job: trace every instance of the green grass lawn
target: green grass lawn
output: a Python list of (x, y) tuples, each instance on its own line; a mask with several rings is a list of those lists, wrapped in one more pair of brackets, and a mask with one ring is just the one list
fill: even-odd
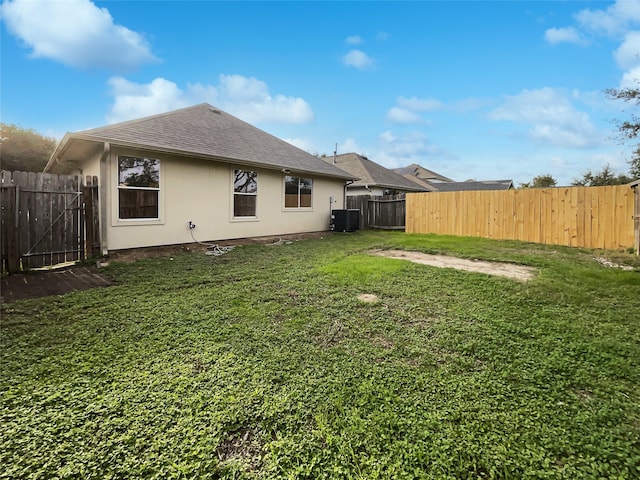
[[(640, 478), (640, 261), (630, 254), (616, 254), (616, 261), (635, 264), (635, 272), (605, 267), (593, 259), (600, 252), (521, 243), (388, 232), (360, 232), (273, 246), (245, 245), (220, 258), (194, 253), (110, 265), (104, 270), (117, 284), (112, 287), (4, 305), (2, 315), (2, 364), (0, 378), (0, 478), (256, 478), (326, 479)], [(372, 248), (399, 248), (529, 265), (539, 269), (536, 278), (529, 283), (367, 255)], [(377, 294), (381, 302), (367, 305), (356, 298), (361, 293)]]

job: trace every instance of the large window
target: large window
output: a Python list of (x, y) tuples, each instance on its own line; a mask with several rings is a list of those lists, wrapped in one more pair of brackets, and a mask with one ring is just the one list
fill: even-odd
[(312, 179), (293, 176), (285, 176), (285, 208), (308, 208), (312, 206), (312, 191), (313, 183)]
[(119, 219), (159, 219), (159, 198), (160, 160), (142, 157), (118, 156), (118, 163)]
[(256, 217), (257, 185), (257, 173), (252, 171), (240, 170), (234, 170), (234, 178), (233, 182), (234, 194), (234, 204), (233, 217)]

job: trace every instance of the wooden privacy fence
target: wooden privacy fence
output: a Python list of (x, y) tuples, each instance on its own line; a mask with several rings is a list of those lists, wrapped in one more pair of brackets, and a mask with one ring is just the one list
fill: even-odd
[(407, 233), (430, 233), (518, 240), (532, 242), (593, 248), (613, 249), (634, 247), (634, 190), (627, 185), (620, 186), (590, 187), (535, 188), (504, 191), (470, 191), (413, 193), (407, 195)]
[(634, 205), (634, 214), (635, 248), (636, 255), (640, 255), (640, 179), (632, 183), (632, 187), (634, 191), (635, 202)]
[(356, 196), (347, 196), (347, 209), (358, 209), (360, 212), (360, 224), (359, 226), (361, 230), (367, 228), (376, 229), (405, 230), (405, 224), (406, 213), (405, 202), (405, 194), (396, 194), (398, 195), (375, 196), (366, 195)]
[(18, 271), (76, 261), (99, 254), (100, 250), (97, 177), (88, 177), (84, 185), (81, 176), (28, 172), (14, 172), (2, 171), (0, 194), (1, 215), (0, 228), (1, 236), (2, 268), (3, 272), (13, 273)]

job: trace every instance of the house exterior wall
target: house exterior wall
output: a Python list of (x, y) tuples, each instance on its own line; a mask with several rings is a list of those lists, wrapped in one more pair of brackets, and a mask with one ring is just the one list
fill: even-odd
[[(106, 249), (111, 250), (186, 243), (193, 243), (192, 235), (199, 241), (206, 241), (299, 233), (328, 230), (331, 208), (343, 208), (343, 180), (313, 176), (313, 203), (311, 208), (289, 209), (284, 207), (284, 174), (278, 171), (248, 167), (224, 163), (121, 148), (114, 146), (108, 158), (107, 173), (101, 195), (106, 194), (106, 213), (101, 218), (107, 220), (104, 232)], [(119, 220), (118, 199), (118, 155), (146, 157), (160, 160), (159, 218), (150, 220)], [(250, 170), (258, 173), (256, 217), (233, 218), (233, 169)], [(96, 166), (94, 161), (88, 163), (84, 174), (100, 175), (99, 158)], [(189, 220), (197, 226), (191, 231), (188, 225)], [(330, 206), (330, 196), (335, 202)]]
[(103, 152), (98, 152), (85, 159), (82, 165), (82, 175), (86, 180), (86, 176), (95, 176), (100, 177), (100, 159)]

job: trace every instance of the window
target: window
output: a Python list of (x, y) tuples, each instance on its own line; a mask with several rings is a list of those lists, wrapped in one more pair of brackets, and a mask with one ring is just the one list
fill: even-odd
[(159, 194), (160, 160), (141, 157), (118, 156), (118, 163), (119, 219), (159, 219)]
[(312, 179), (296, 177), (294, 176), (285, 176), (285, 208), (310, 208), (312, 205)]
[(234, 170), (234, 181), (233, 185), (234, 191), (234, 204), (233, 217), (256, 217), (257, 185), (257, 173), (252, 171), (240, 170)]

